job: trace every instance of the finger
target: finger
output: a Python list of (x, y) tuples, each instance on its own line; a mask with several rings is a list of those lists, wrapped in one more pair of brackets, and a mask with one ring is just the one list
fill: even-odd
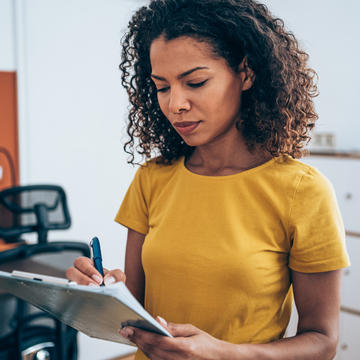
[(93, 264), (92, 260), (86, 257), (79, 257), (75, 259), (74, 263), (74, 267), (82, 273), (89, 277), (90, 278), (95, 281), (96, 284), (100, 284), (104, 281), (101, 275), (96, 269)]
[(121, 334), (125, 334), (129, 340), (144, 348), (148, 351), (153, 351), (150, 349), (155, 348), (160, 349), (168, 351), (174, 350), (174, 344), (171, 343), (172, 338), (147, 331), (141, 329), (128, 326), (121, 330)]
[(138, 346), (138, 347), (149, 359), (156, 360), (163, 360), (170, 359), (168, 360), (176, 359), (180, 360), (186, 358), (183, 355), (183, 350), (186, 345), (184, 342), (185, 339), (177, 338), (172, 338), (145, 331), (138, 328), (134, 328), (129, 326), (124, 328), (120, 330), (120, 334), (131, 341)]
[(167, 329), (167, 325), (168, 325), (166, 321), (166, 320), (159, 316), (157, 316), (156, 319), (157, 323), (158, 321), (160, 325), (166, 329)]
[(155, 360), (182, 360), (186, 358), (184, 355), (184, 349), (186, 346), (185, 339), (181, 338), (173, 338), (156, 334), (149, 332), (136, 328), (130, 328), (134, 331), (130, 332), (133, 334), (129, 338), (132, 342), (136, 344), (150, 359)]
[(202, 331), (201, 330), (190, 324), (177, 324), (169, 322), (168, 322), (166, 327), (171, 334), (175, 337), (186, 337), (193, 336), (200, 333)]
[(66, 277), (70, 280), (75, 282), (80, 285), (87, 285), (92, 284), (98, 286), (99, 286), (99, 283), (94, 280), (86, 275), (74, 267), (72, 267), (66, 270)]
[(126, 276), (123, 271), (122, 271), (119, 269), (113, 269), (115, 270), (108, 271), (104, 277), (104, 281), (105, 285), (109, 285), (118, 282), (125, 282), (126, 278)]

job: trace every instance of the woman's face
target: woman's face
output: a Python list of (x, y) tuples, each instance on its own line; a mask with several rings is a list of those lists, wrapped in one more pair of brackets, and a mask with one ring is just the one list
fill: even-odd
[(251, 85), (244, 72), (235, 73), (228, 65), (225, 59), (216, 57), (212, 54), (210, 45), (206, 42), (200, 42), (190, 37), (181, 37), (167, 41), (161, 36), (153, 41), (150, 50), (150, 56), (152, 71), (152, 79), (156, 86), (159, 105), (163, 113), (186, 143), (191, 146), (199, 146), (212, 143), (227, 136), (240, 135), (236, 127), (236, 122), (240, 116), (241, 95), (242, 91), (248, 89)]

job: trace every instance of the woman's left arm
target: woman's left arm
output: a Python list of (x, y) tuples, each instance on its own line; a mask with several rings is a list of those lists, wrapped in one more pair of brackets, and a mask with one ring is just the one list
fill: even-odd
[(126, 336), (132, 341), (152, 360), (166, 360), (187, 359), (210, 360), (232, 359), (247, 360), (309, 360), (331, 360), (335, 357), (338, 338), (338, 323), (340, 307), (340, 294), (341, 270), (320, 273), (302, 273), (293, 271), (292, 276), (295, 301), (299, 315), (297, 335), (293, 337), (283, 339), (266, 344), (233, 344), (219, 340), (191, 325), (177, 324), (167, 324), (168, 329), (175, 337), (169, 338), (133, 328), (122, 329), (121, 334)]

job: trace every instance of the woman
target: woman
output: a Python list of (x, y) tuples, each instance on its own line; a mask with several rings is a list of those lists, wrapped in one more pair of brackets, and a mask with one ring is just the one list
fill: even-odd
[[(130, 139), (124, 147), (135, 163), (134, 148), (149, 161), (139, 168), (115, 219), (128, 228), (125, 274), (118, 270), (108, 271), (104, 282), (125, 281), (129, 289), (153, 316), (174, 335), (172, 339), (130, 327), (121, 330), (121, 334), (138, 345), (137, 359), (260, 359), (332, 359), (336, 351), (340, 297), (340, 269), (349, 265), (344, 243), (344, 230), (331, 185), (317, 170), (295, 159), (301, 157), (317, 116), (311, 99), (317, 94), (313, 71), (307, 67), (307, 54), (300, 50), (294, 36), (286, 31), (281, 20), (273, 17), (265, 6), (251, 0), (153, 0), (148, 7), (142, 7), (133, 17), (123, 42), (122, 83), (128, 92), (131, 104), (128, 131)], [(78, 258), (67, 276), (81, 284), (99, 284), (102, 280), (89, 259)], [(300, 315), (297, 336), (282, 339), (289, 320), (293, 295)]]

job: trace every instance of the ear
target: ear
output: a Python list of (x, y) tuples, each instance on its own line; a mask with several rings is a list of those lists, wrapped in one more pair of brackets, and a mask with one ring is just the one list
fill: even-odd
[(253, 71), (248, 65), (248, 61), (246, 55), (238, 67), (238, 68), (240, 76), (241, 76), (243, 85), (242, 88), (242, 92), (251, 88), (253, 84), (255, 79), (255, 75)]

